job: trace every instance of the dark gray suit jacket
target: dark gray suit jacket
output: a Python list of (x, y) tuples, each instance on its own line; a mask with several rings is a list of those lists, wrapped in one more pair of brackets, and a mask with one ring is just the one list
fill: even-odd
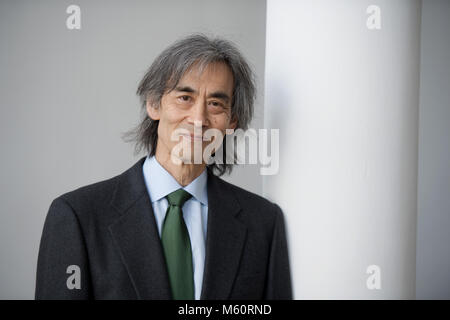
[[(170, 286), (161, 244), (150, 199), (145, 185), (142, 168), (145, 156), (127, 171), (113, 178), (83, 187), (60, 196), (51, 203), (45, 222), (39, 251), (35, 297), (39, 299), (171, 299)], [(208, 173), (207, 187), (208, 193), (208, 219), (205, 264), (201, 299), (291, 299), (291, 281), (285, 232), (282, 212), (277, 205), (257, 195), (244, 190)], [(81, 288), (69, 289), (66, 283), (73, 271), (66, 272), (69, 265), (80, 266)]]

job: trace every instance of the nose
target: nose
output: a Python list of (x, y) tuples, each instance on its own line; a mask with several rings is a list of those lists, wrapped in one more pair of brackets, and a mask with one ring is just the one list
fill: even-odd
[(207, 109), (206, 100), (204, 99), (198, 99), (195, 103), (191, 108), (190, 112), (189, 123), (197, 127), (204, 127), (202, 128), (209, 126), (207, 113)]

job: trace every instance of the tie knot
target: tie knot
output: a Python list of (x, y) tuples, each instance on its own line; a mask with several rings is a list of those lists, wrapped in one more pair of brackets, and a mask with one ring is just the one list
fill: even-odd
[(181, 188), (167, 195), (167, 198), (170, 205), (182, 207), (183, 205), (192, 195), (183, 189)]

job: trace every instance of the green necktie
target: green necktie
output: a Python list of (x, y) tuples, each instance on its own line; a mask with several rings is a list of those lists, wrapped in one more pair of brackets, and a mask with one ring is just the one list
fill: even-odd
[(185, 202), (192, 196), (182, 188), (166, 196), (169, 204), (163, 225), (161, 238), (168, 270), (173, 299), (178, 300), (194, 300), (194, 285), (193, 274), (192, 255), (189, 234), (183, 218), (182, 207)]

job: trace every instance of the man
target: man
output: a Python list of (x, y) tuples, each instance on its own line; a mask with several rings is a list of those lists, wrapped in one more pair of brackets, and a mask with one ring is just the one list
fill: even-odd
[[(282, 212), (276, 204), (224, 181), (218, 177), (231, 169), (232, 164), (208, 161), (216, 156), (217, 143), (210, 156), (195, 162), (195, 152), (205, 151), (210, 143), (223, 142), (227, 129), (247, 128), (252, 116), (255, 92), (251, 69), (239, 52), (229, 41), (194, 35), (181, 40), (166, 49), (154, 62), (140, 83), (138, 90), (145, 116), (139, 126), (131, 133), (137, 141), (136, 149), (145, 148), (148, 154), (129, 169), (116, 177), (80, 188), (56, 198), (51, 204), (45, 223), (39, 251), (36, 290), (36, 299), (291, 299), (290, 271)], [(206, 133), (211, 130), (222, 134), (207, 137)]]

